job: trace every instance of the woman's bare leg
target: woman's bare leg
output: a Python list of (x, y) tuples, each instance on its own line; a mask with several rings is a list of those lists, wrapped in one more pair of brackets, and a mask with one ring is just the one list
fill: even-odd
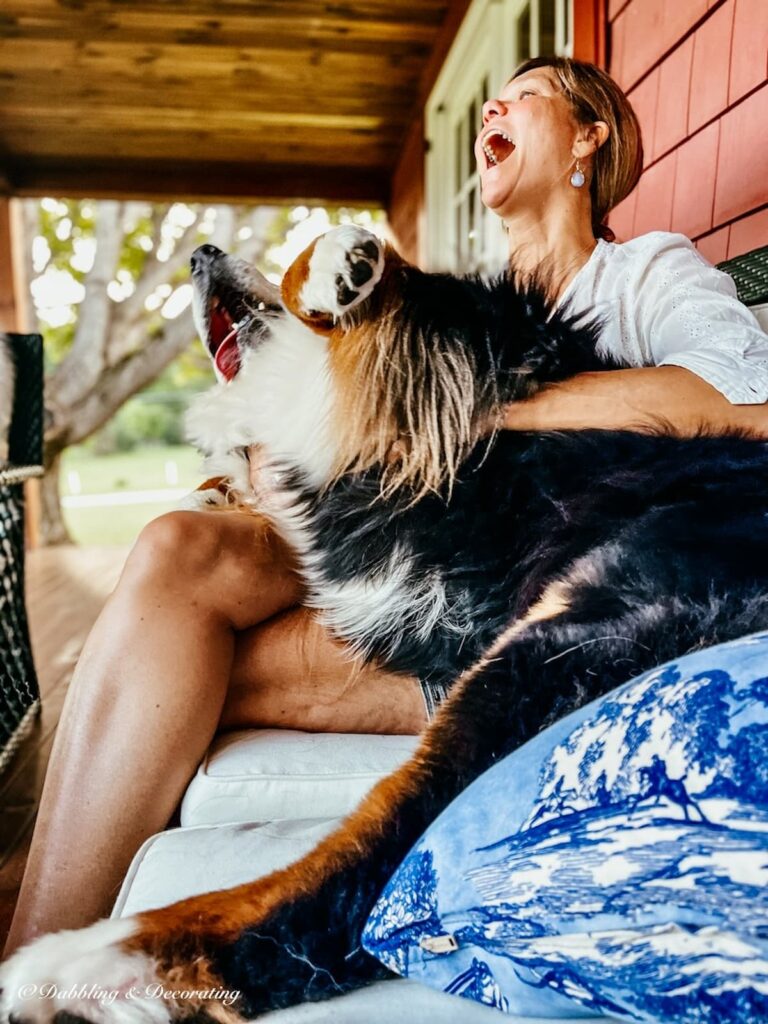
[(41, 933), (86, 924), (108, 913), (122, 878), (137, 848), (147, 837), (165, 826), (215, 731), (231, 673), (235, 630), (246, 628), (296, 603), (300, 590), (278, 545), (269, 538), (260, 519), (238, 512), (177, 512), (159, 518), (146, 528), (129, 557), (116, 590), (108, 600), (87, 641), (70, 686), (54, 744), (29, 857), (5, 953)]
[(293, 608), (301, 593), (279, 544), (269, 538), (259, 520), (241, 513), (173, 513), (150, 524), (131, 553), (119, 583), (93, 629), (76, 670), (58, 728), (19, 900), (5, 954), (41, 933), (86, 924), (107, 913), (138, 845), (166, 824), (217, 727), (276, 726), (325, 731), (418, 732), (427, 721), (417, 682), (362, 665), (327, 635), (306, 610)]
[(331, 638), (308, 609), (292, 608), (237, 636), (231, 681), (220, 720), (221, 729), (257, 727), (286, 728), (325, 732), (350, 732), (396, 734), (417, 734), (427, 725), (427, 718), (423, 695), (416, 679), (391, 673), (351, 656), (348, 648)]

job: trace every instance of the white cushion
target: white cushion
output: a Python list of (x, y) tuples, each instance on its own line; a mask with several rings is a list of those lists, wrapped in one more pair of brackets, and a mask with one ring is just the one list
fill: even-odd
[(264, 876), (297, 860), (312, 849), (339, 824), (339, 819), (300, 820), (170, 829), (151, 837), (143, 844), (132, 861), (112, 911), (111, 917), (122, 917), (164, 906), (193, 895), (231, 887)]
[[(522, 1017), (502, 1014), (497, 1010), (454, 995), (449, 995), (405, 979), (376, 983), (367, 988), (325, 1002), (306, 1004), (260, 1017), (259, 1021), (265, 1024), (365, 1024), (459, 1024), (555, 1024), (575, 1024), (574, 1019)], [(579, 1021), (601, 1021), (605, 1024), (615, 1018), (580, 1017)]]
[(755, 315), (763, 330), (768, 334), (768, 303), (750, 307), (753, 314)]
[(180, 812), (182, 826), (236, 822), (339, 817), (349, 814), (377, 781), (407, 761), (420, 740), (415, 736), (398, 736), (309, 733), (286, 730), (249, 730), (226, 734), (214, 742), (185, 793)]

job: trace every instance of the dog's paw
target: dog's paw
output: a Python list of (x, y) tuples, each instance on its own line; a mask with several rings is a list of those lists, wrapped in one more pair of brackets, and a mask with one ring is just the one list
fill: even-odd
[(368, 230), (352, 225), (345, 225), (331, 230), (318, 240), (309, 261), (308, 276), (301, 292), (300, 302), (304, 311), (329, 314), (336, 318), (351, 310), (369, 296), (381, 278), (384, 267), (384, 250), (382, 242)]
[(124, 943), (137, 929), (132, 919), (103, 920), (79, 931), (65, 931), (44, 936), (19, 950), (0, 966), (0, 1022), (18, 1024), (50, 1024), (59, 1012), (101, 1024), (167, 1024), (172, 1019), (153, 961), (143, 953), (126, 949)]

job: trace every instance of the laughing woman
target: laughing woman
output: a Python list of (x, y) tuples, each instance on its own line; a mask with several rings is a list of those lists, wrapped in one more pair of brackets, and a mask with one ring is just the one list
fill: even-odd
[[(6, 952), (44, 932), (84, 925), (106, 914), (138, 845), (167, 824), (192, 773), (218, 729), (280, 727), (320, 731), (419, 732), (442, 695), (414, 680), (354, 660), (301, 608), (302, 590), (287, 553), (254, 517), (241, 513), (178, 512), (161, 517), (144, 530), (88, 640), (72, 680), (54, 746), (24, 880)], [(485, 110), (476, 148), (484, 203), (505, 222), (516, 267), (526, 273), (545, 267), (555, 303), (568, 303), (573, 312), (600, 313), (605, 325), (600, 345), (628, 369), (580, 375), (508, 410), (504, 426), (513, 429), (646, 428), (662, 422), (678, 433), (735, 427), (768, 437), (768, 338), (735, 296), (732, 281), (709, 266), (682, 236), (656, 232), (617, 246), (603, 223), (610, 210), (630, 192), (639, 178), (642, 151), (638, 123), (623, 93), (605, 73), (590, 65), (556, 59), (527, 61)]]

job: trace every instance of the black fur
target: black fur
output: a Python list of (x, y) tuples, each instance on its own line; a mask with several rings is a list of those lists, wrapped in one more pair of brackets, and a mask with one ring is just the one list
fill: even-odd
[[(234, 944), (209, 950), (226, 985), (243, 992), (245, 1014), (334, 995), (388, 974), (360, 949), (360, 934), (372, 905), (391, 872), (434, 817), (480, 773), (563, 715), (667, 659), (768, 626), (768, 445), (738, 437), (681, 439), (639, 433), (586, 431), (542, 434), (506, 432), (470, 455), (450, 496), (430, 495), (412, 505), (408, 494), (377, 501), (381, 471), (348, 476), (324, 494), (303, 491), (299, 498), (309, 506), (315, 544), (330, 578), (349, 581), (382, 565), (395, 546), (414, 560), (414, 576), (436, 575), (443, 581), (449, 605), (469, 626), (460, 636), (439, 625), (428, 638), (405, 634), (393, 651), (374, 639), (372, 651), (394, 669), (451, 682), (480, 656), (509, 623), (523, 616), (551, 584), (569, 578), (569, 606), (552, 619), (528, 625), (451, 698), (432, 727), (417, 794), (403, 797), (380, 824), (378, 840), (361, 851), (350, 850), (344, 867), (317, 891), (291, 894), (270, 920), (253, 924)], [(401, 290), (404, 337), (429, 336), (432, 347), (471, 345), (483, 400), (490, 404), (529, 394), (544, 383), (600, 366), (592, 330), (578, 330), (562, 318), (551, 319), (539, 293), (516, 291), (508, 280), (489, 287), (478, 282), (426, 275), (404, 266)], [(381, 315), (374, 296), (367, 310), (356, 311), (356, 317)]]
[(410, 508), (405, 501), (375, 501), (379, 482), (376, 473), (346, 479), (321, 497), (314, 496), (314, 537), (329, 578), (350, 580), (382, 564), (395, 544), (414, 559), (415, 576), (438, 575), (444, 582), (448, 603), (470, 625), (463, 636), (439, 626), (425, 641), (408, 634), (394, 652), (374, 646), (374, 656), (385, 657), (389, 668), (449, 683), (475, 662), (510, 622), (520, 617), (572, 562), (614, 543), (620, 551), (604, 568), (600, 583), (576, 592), (586, 620), (610, 599), (629, 609), (662, 600), (698, 597), (732, 574), (741, 587), (764, 585), (768, 571), (768, 446), (737, 438), (679, 440), (663, 436), (596, 431), (538, 434), (505, 432), (498, 437), (489, 453), (478, 451), (467, 463), (448, 503), (432, 494)]

